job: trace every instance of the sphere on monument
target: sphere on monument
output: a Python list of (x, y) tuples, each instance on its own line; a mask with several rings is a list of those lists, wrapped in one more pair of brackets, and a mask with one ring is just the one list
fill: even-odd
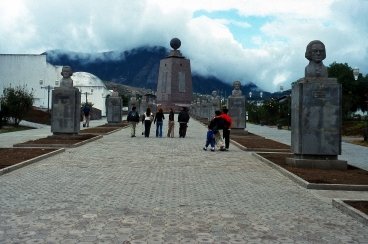
[(173, 38), (172, 40), (171, 38), (170, 45), (174, 50), (176, 50), (181, 46), (181, 42), (180, 39), (176, 38)]

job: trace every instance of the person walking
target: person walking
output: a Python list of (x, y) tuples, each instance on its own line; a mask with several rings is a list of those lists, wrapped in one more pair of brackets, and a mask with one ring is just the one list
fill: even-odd
[(169, 137), (173, 138), (174, 136), (174, 123), (175, 125), (174, 118), (174, 113), (172, 109), (173, 108), (169, 108), (169, 115), (168, 128), (167, 137)]
[(136, 134), (136, 126), (139, 122), (139, 115), (137, 111), (135, 106), (133, 106), (131, 111), (128, 113), (127, 120), (129, 122), (131, 129), (131, 137), (136, 137), (135, 132)]
[(224, 120), (223, 136), (225, 143), (225, 150), (227, 151), (229, 148), (230, 132), (232, 124), (232, 120), (230, 116), (228, 114), (228, 109), (226, 108), (224, 108), (222, 113), (221, 116)]
[(220, 151), (225, 151), (225, 149), (222, 135), (221, 130), (223, 130), (225, 122), (223, 118), (221, 117), (221, 113), (219, 110), (215, 110), (215, 115), (211, 121), (209, 126), (213, 129), (212, 130), (215, 136), (215, 143), (218, 148), (219, 146)]
[(151, 125), (153, 120), (153, 114), (151, 112), (150, 108), (147, 108), (145, 113), (143, 115), (142, 119), (142, 123), (144, 123), (144, 129), (145, 127), (144, 131), (145, 137), (149, 137)]
[(209, 150), (214, 151), (215, 151), (215, 147), (214, 136), (211, 126), (209, 124), (208, 129), (208, 130), (206, 134), (206, 142), (204, 147), (203, 150), (207, 151), (207, 147), (208, 147), (210, 143), (211, 145), (211, 149)]
[(180, 138), (185, 138), (187, 129), (187, 124), (189, 121), (190, 117), (185, 107), (182, 107), (182, 109), (179, 113), (178, 117), (179, 127), (179, 134)]
[(83, 115), (84, 118), (83, 123), (83, 127), (89, 127), (90, 117), (90, 106), (89, 108), (88, 104), (87, 102), (83, 108), (83, 113), (84, 117)]
[(163, 108), (161, 107), (157, 109), (159, 110), (158, 111), (155, 116), (154, 121), (154, 125), (156, 122), (156, 137), (162, 137), (162, 131), (163, 121), (165, 118), (163, 112)]

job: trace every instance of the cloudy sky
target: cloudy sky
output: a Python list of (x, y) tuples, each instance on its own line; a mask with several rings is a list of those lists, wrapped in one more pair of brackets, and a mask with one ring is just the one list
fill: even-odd
[(192, 71), (205, 75), (212, 75), (230, 83), (239, 79), (242, 83), (253, 82), (266, 91), (278, 91), (280, 84), (289, 89), (290, 83), (304, 76), (304, 69), (308, 62), (304, 56), (306, 45), (313, 40), (321, 40), (326, 45), (327, 57), (323, 62), (327, 66), (335, 61), (339, 63), (347, 63), (352, 67), (359, 67), (364, 76), (368, 71), (368, 0), (212, 0), (56, 0), (0, 0), (0, 54), (39, 54), (47, 50), (58, 49), (80, 52), (124, 51), (144, 45), (169, 47), (170, 38), (177, 37), (183, 42), (180, 49), (184, 56), (191, 60)]

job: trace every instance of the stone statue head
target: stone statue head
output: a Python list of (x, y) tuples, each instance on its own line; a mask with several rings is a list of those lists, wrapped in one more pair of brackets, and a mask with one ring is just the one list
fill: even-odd
[(239, 81), (234, 81), (233, 84), (233, 88), (236, 90), (240, 90), (241, 84), (241, 82)]
[(242, 91), (240, 90), (241, 84), (241, 82), (239, 81), (234, 81), (233, 84), (234, 91), (233, 89), (232, 94), (234, 96), (240, 96), (242, 95)]
[(217, 91), (215, 89), (212, 93), (212, 97), (214, 98), (217, 97)]
[(326, 58), (326, 51), (325, 46), (322, 42), (318, 40), (314, 40), (309, 43), (306, 48), (305, 57), (310, 61), (317, 63), (319, 63)]
[(72, 70), (70, 66), (63, 66), (61, 73), (61, 74), (63, 77), (64, 78), (70, 78), (73, 74)]
[(305, 54), (305, 57), (309, 60), (309, 64), (306, 66), (305, 71), (305, 77), (328, 77), (328, 72), (322, 61), (326, 58), (326, 51), (325, 46), (322, 42), (318, 40), (315, 40), (310, 42), (307, 46)]

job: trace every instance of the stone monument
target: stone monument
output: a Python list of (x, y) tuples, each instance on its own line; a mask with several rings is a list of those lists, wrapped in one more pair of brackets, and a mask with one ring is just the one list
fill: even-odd
[(73, 81), (71, 77), (73, 73), (71, 67), (67, 66), (63, 66), (61, 74), (63, 77), (60, 81), (60, 87), (55, 87), (52, 93), (52, 111), (51, 128), (51, 132), (53, 132), (53, 138), (62, 138), (69, 139), (67, 138), (77, 137), (80, 130), (81, 106), (81, 94), (79, 90), (73, 86)]
[(107, 116), (107, 125), (110, 126), (121, 126), (122, 124), (122, 99), (118, 94), (117, 88), (118, 87), (114, 86), (113, 91), (111, 96), (107, 98), (107, 108), (106, 112)]
[(222, 111), (220, 98), (218, 96), (217, 91), (212, 91), (212, 95), (209, 108), (209, 122), (215, 115), (215, 111), (217, 110)]
[(129, 111), (131, 111), (133, 106), (137, 107), (136, 108), (136, 111), (140, 111), (139, 110), (138, 102), (136, 98), (136, 93), (134, 92), (132, 92), (132, 95), (129, 101), (128, 107), (129, 109)]
[(305, 56), (310, 62), (305, 69), (305, 77), (298, 80), (292, 88), (291, 121), (291, 150), (294, 154), (294, 158), (287, 158), (286, 163), (294, 165), (297, 167), (316, 168), (331, 169), (347, 169), (347, 161), (338, 160), (338, 155), (341, 155), (341, 128), (342, 112), (341, 108), (342, 96), (342, 88), (335, 78), (328, 78), (327, 70), (322, 61), (326, 56), (325, 47), (323, 43), (319, 41), (312, 41), (307, 45)]
[(232, 118), (232, 122), (233, 122), (231, 130), (237, 133), (247, 133), (247, 131), (245, 131), (246, 125), (246, 106), (247, 102), (246, 97), (242, 95), (242, 91), (240, 89), (241, 85), (241, 81), (235, 81), (234, 80), (233, 85), (234, 90), (232, 91), (232, 95), (228, 97), (227, 102), (228, 115)]
[(169, 108), (173, 108), (174, 111), (179, 111), (183, 107), (189, 107), (193, 98), (193, 93), (190, 60), (184, 58), (181, 53), (178, 49), (181, 45), (181, 41), (177, 38), (173, 38), (170, 42), (170, 44), (173, 49), (166, 58), (160, 61), (160, 65), (159, 72), (157, 88), (157, 96), (156, 103), (159, 104), (166, 112)]

